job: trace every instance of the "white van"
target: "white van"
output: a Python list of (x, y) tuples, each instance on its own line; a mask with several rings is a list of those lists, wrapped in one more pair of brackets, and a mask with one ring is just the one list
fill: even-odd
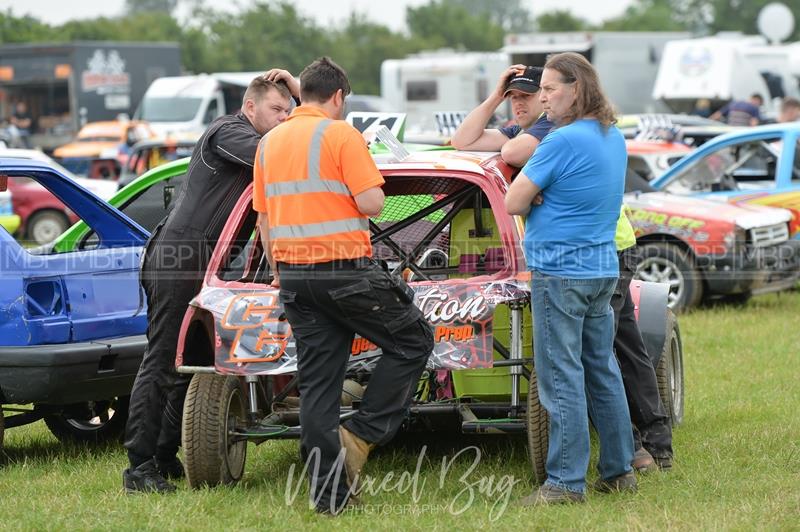
[(147, 90), (134, 115), (134, 119), (147, 121), (159, 137), (198, 138), (212, 121), (220, 116), (239, 111), (244, 93), (251, 80), (263, 72), (244, 72), (242, 73), (221, 73), (159, 78), (153, 81)]

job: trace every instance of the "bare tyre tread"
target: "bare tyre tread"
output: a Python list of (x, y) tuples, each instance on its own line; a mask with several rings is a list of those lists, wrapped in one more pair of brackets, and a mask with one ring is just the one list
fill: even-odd
[(546, 411), (539, 401), (539, 393), (535, 370), (531, 372), (527, 397), (527, 428), (528, 450), (536, 484), (541, 486), (547, 478), (546, 465), (549, 435), (549, 417)]
[(243, 474), (246, 457), (246, 442), (242, 441), (234, 444), (234, 458), (229, 457), (228, 440), (228, 422), (231, 414), (230, 409), (240, 410), (233, 415), (244, 415), (242, 394), (237, 378), (213, 374), (195, 374), (188, 388), (184, 406), (182, 439), (186, 476), (189, 486), (195, 489), (204, 486), (231, 485), (239, 481)]

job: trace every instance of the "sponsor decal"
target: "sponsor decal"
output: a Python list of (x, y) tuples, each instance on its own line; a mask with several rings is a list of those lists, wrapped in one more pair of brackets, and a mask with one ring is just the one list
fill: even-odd
[(107, 55), (103, 50), (97, 49), (87, 63), (87, 68), (81, 74), (82, 88), (84, 92), (95, 92), (100, 95), (118, 93), (128, 93), (130, 86), (130, 75), (125, 70), (126, 64), (117, 50), (110, 50)]

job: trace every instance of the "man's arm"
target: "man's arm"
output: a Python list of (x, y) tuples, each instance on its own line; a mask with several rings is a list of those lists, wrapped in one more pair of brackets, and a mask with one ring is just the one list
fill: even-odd
[(504, 100), (504, 93), (507, 82), (510, 77), (524, 71), (525, 67), (521, 65), (513, 65), (503, 72), (493, 92), (477, 107), (469, 113), (451, 138), (451, 145), (457, 149), (462, 150), (489, 151), (498, 151), (508, 139), (501, 131), (492, 129), (485, 129), (495, 110)]
[(379, 215), (383, 208), (385, 197), (384, 193), (380, 187), (374, 186), (354, 196), (355, 201), (359, 212), (367, 216), (373, 217)]
[(257, 147), (262, 138), (250, 127), (243, 123), (231, 122), (223, 125), (220, 128), (214, 135), (210, 143), (219, 156), (234, 163), (252, 168), (254, 165), (254, 161)]
[(266, 257), (273, 276), (272, 286), (276, 287), (280, 287), (279, 276), (279, 271), (272, 255), (270, 238), (269, 237), (269, 230), (268, 217), (267, 213), (259, 212), (257, 216), (257, 226), (259, 229), (259, 233), (263, 248), (263, 251)]
[(530, 158), (541, 141), (534, 136), (526, 132), (523, 132), (516, 137), (507, 141), (502, 147), (500, 152), (502, 160), (511, 166), (522, 167)]
[(514, 180), (510, 186), (504, 200), (505, 206), (508, 214), (515, 215), (526, 216), (529, 212), (535, 199), (542, 189), (537, 185), (527, 176), (521, 172)]

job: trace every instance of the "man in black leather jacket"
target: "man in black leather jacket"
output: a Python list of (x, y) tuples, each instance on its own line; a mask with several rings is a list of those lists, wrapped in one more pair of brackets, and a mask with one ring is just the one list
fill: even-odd
[(137, 375), (131, 395), (125, 442), (131, 467), (123, 472), (123, 486), (126, 492), (148, 491), (169, 492), (176, 489), (167, 479), (183, 477), (183, 467), (176, 455), (179, 447), (183, 405), (190, 378), (176, 374), (174, 363), (179, 331), (188, 303), (199, 291), (210, 255), (233, 208), (246, 187), (253, 181), (253, 168), (256, 149), (263, 135), (286, 119), (291, 107), (290, 97), (299, 98), (299, 84), (286, 70), (274, 69), (253, 80), (245, 93), (241, 111), (234, 115), (223, 116), (211, 123), (194, 148), (187, 176), (172, 210), (155, 230), (145, 248), (140, 279), (148, 300), (148, 347)]

